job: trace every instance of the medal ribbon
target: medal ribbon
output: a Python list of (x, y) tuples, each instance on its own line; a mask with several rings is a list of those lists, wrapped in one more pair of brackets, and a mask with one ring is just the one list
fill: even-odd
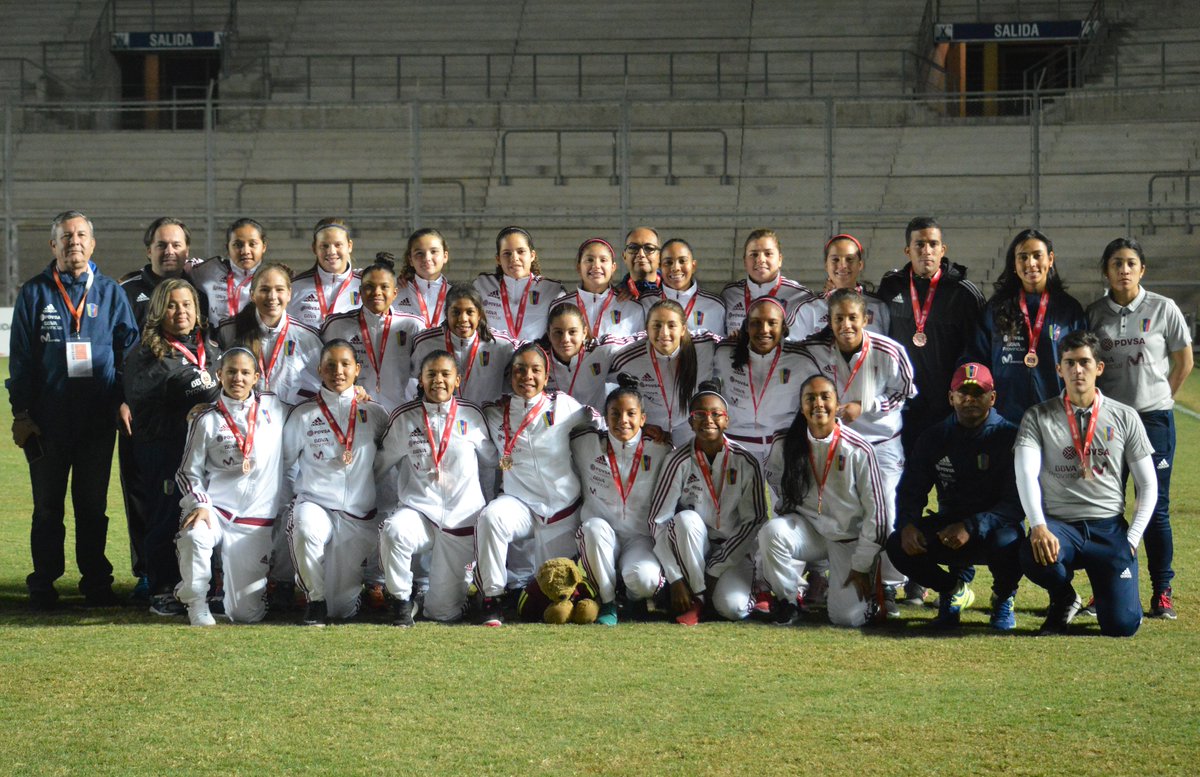
[[(744, 315), (748, 315), (749, 308), (752, 301), (750, 294), (750, 282), (748, 278), (746, 284), (743, 290), (744, 294)], [(770, 290), (763, 296), (776, 297), (783, 279), (781, 270), (777, 275), (776, 281)]]
[(818, 476), (815, 460), (810, 450), (809, 461), (818, 490), (817, 512), (820, 516), (822, 506), (823, 492), (826, 483), (839, 445), (842, 432), (841, 424), (836, 424), (826, 457), (823, 473)]
[[(653, 346), (647, 343), (647, 349), (657, 380), (660, 393), (662, 396), (668, 417), (668, 433), (672, 427), (672, 420), (673, 414), (671, 401), (668, 396), (662, 374), (658, 364), (656, 355)], [(676, 371), (676, 378), (679, 368), (677, 364)]]
[(1041, 294), (1036, 322), (1031, 328), (1029, 310), (1025, 298), (1025, 292), (1020, 291), (1018, 298), (1028, 336), (1028, 349), (1027, 354), (1032, 354), (1036, 357), (1037, 346), (1044, 323), (1048, 307), (1049, 297), (1049, 292), (1044, 290)]
[(355, 434), (357, 419), (357, 398), (351, 398), (348, 427), (344, 434), (322, 396), (319, 392), (317, 398), (318, 405), (339, 444), (343, 446), (346, 452), (350, 452), (352, 448)]
[[(319, 268), (314, 274), (316, 282), (315, 284), (315, 291), (318, 298), (319, 309), (322, 320), (328, 317), (332, 310), (336, 305), (339, 297), (346, 289), (350, 283), (353, 277), (353, 271), (348, 268), (346, 278), (337, 288), (333, 295), (332, 302), (327, 305)], [(335, 277), (331, 275), (331, 279)]]
[[(865, 329), (863, 332), (863, 341), (856, 361), (845, 384), (839, 393), (844, 397), (859, 371), (865, 363), (870, 349), (870, 338)], [(835, 377), (837, 370), (837, 362), (835, 357), (834, 363)]]
[(180, 353), (187, 361), (197, 367), (202, 371), (206, 369), (206, 356), (203, 338), (198, 336), (197, 341), (196, 355), (193, 355), (191, 351), (182, 343), (177, 339), (168, 335), (164, 338), (170, 346)]
[[(463, 366), (463, 373), (458, 392), (459, 396), (464, 392), (467, 385), (476, 356), (480, 347), (481, 339), (477, 331)], [(446, 350), (452, 354), (456, 352), (452, 345), (449, 329), (447, 328), (445, 334), (445, 338)]]
[(234, 418), (223, 401), (223, 397), (218, 397), (217, 408), (224, 418), (245, 461), (250, 460), (254, 441), (258, 401), (256, 397), (247, 414), (247, 429), (245, 434), (243, 435), (237, 425)]
[(289, 317), (285, 314), (282, 319), (283, 324), (272, 348), (268, 363), (264, 364), (261, 351), (259, 357), (259, 364), (263, 382), (265, 386), (269, 388), (270, 384), (270, 378), (285, 343), (289, 325)]
[(58, 269), (56, 267), (53, 271), (53, 277), (68, 310), (74, 321), (74, 330), (77, 335), (81, 332), (81, 327), (82, 317), (86, 307), (86, 299), (94, 281), (94, 275), (90, 269), (88, 271), (88, 279), (86, 283), (84, 292), (81, 298), (78, 308), (73, 305), (69, 296), (62, 282)]
[(369, 363), (376, 372), (376, 383), (377, 393), (381, 390), (382, 365), (385, 351), (388, 341), (392, 320), (391, 310), (385, 312), (381, 317), (382, 323), (382, 330), (378, 356), (376, 356), (366, 322), (365, 310), (360, 312), (359, 325)]
[(720, 490), (715, 488), (707, 458), (697, 443), (695, 447), (695, 455), (707, 488), (716, 510), (716, 529), (720, 530), (720, 498), (723, 488), (728, 463), (729, 449), (728, 441), (723, 441), (723, 455), (721, 469), (721, 474), (719, 480), (722, 486)]
[(523, 322), (529, 297), (529, 290), (534, 278), (531, 274), (528, 278), (525, 291), (521, 294), (515, 325), (511, 313), (505, 277), (500, 278), (499, 288), (503, 312), (510, 336), (518, 338)]
[(923, 334), (933, 301), (942, 273), (940, 266), (929, 282), (929, 287), (923, 305), (919, 305), (915, 283), (911, 271), (909, 276), (911, 303), (915, 322), (916, 332)]
[(751, 354), (747, 361), (747, 376), (756, 424), (759, 406), (762, 401), (765, 397), (766, 392), (782, 353), (782, 345), (777, 345), (774, 357), (764, 380), (761, 393), (756, 394), (753, 383), (752, 365), (753, 359), (753, 354)]
[(511, 407), (511, 399), (505, 407), (505, 414), (502, 429), (505, 438), (503, 452), (503, 456), (511, 459), (511, 455), (516, 446), (519, 436), (540, 413), (547, 402), (547, 397), (543, 394), (538, 403), (527, 412), (514, 434), (510, 434), (510, 428), (509, 411)]
[(1071, 433), (1073, 445), (1080, 459), (1082, 469), (1085, 473), (1090, 471), (1090, 460), (1091, 448), (1097, 424), (1101, 398), (1101, 393), (1097, 390), (1091, 406), (1091, 416), (1088, 423), (1085, 435), (1081, 438), (1079, 427), (1069, 399), (1064, 391), (1063, 395), (1064, 407), (1067, 417), (1068, 426)]
[(611, 441), (607, 440), (607, 456), (612, 476), (619, 492), (623, 505), (627, 500), (628, 496), (631, 492), (639, 470), (643, 455), (645, 439), (644, 434), (640, 439), (634, 455), (630, 475), (627, 486), (623, 485), (618, 463)]
[(432, 328), (440, 322), (443, 307), (448, 292), (449, 284), (448, 282), (443, 281), (441, 289), (438, 294), (433, 316), (429, 316), (427, 304), (421, 291), (415, 279), (412, 284), (426, 329), (427, 328)]
[(234, 278), (234, 274), (231, 270), (226, 277), (227, 301), (227, 308), (229, 317), (234, 317), (239, 312), (238, 303), (242, 289), (253, 280), (253, 274), (249, 274), (239, 283), (235, 287)]
[(576, 297), (578, 306), (583, 314), (585, 321), (588, 325), (589, 330), (588, 335), (592, 338), (598, 338), (600, 334), (599, 330), (605, 313), (615, 297), (615, 292), (610, 288), (597, 315), (594, 326), (589, 319), (586, 306), (583, 301), (580, 293), (577, 292)]
[(430, 418), (423, 402), (422, 408), (427, 436), (431, 449), (431, 457), (433, 458), (435, 470), (440, 470), (440, 464), (443, 459), (448, 447), (458, 407), (457, 400), (452, 397), (450, 401), (445, 424), (441, 437), (440, 442), (436, 442)]

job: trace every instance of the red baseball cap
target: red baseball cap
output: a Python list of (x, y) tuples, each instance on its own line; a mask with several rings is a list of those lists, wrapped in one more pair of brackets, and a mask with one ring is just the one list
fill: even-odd
[(958, 391), (965, 385), (975, 386), (985, 392), (990, 392), (994, 390), (993, 378), (989, 369), (984, 365), (977, 363), (967, 363), (959, 366), (953, 374), (950, 386), (952, 391)]

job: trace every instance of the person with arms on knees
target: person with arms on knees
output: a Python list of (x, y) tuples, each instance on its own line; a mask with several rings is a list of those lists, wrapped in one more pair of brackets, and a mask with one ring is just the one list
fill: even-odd
[(649, 511), (649, 521), (658, 557), (663, 566), (678, 624), (696, 626), (709, 603), (719, 616), (737, 622), (750, 614), (754, 568), (755, 538), (767, 517), (762, 469), (754, 456), (724, 435), (728, 425), (728, 404), (720, 394), (718, 381), (705, 381), (688, 405), (694, 439), (676, 448), (662, 469)]
[(551, 311), (563, 303), (572, 303), (583, 312), (591, 337), (598, 339), (605, 336), (620, 338), (632, 336), (645, 329), (645, 312), (638, 300), (619, 297), (611, 283), (615, 268), (615, 253), (613, 247), (604, 239), (596, 237), (583, 241), (577, 252), (576, 266), (580, 281), (578, 290), (564, 294), (553, 302)]
[(212, 257), (187, 270), (187, 278), (207, 302), (205, 318), (211, 331), (217, 331), (224, 322), (235, 317), (250, 300), (253, 278), (267, 251), (267, 238), (265, 229), (256, 219), (240, 218), (232, 223), (226, 230), (226, 258)]
[(606, 380), (609, 375), (613, 359), (620, 348), (627, 344), (628, 339), (607, 337), (593, 339), (582, 311), (573, 303), (573, 297), (565, 297), (567, 301), (557, 304), (550, 312), (546, 334), (539, 343), (550, 356), (549, 390), (563, 391), (582, 403), (598, 409), (605, 405)]
[[(404, 257), (404, 264), (398, 275), (398, 294), (393, 306), (397, 312), (414, 315), (421, 319), (423, 329), (435, 328), (446, 319), (446, 300), (451, 284), (443, 272), (451, 257), (444, 238), (438, 230), (431, 228), (421, 228), (412, 233), (408, 240)], [(377, 262), (395, 262), (391, 254), (377, 254)]]
[(920, 433), (951, 413), (946, 394), (952, 376), (969, 341), (976, 329), (984, 306), (984, 298), (978, 288), (966, 278), (967, 268), (947, 259), (947, 246), (940, 225), (932, 217), (915, 217), (906, 225), (904, 253), (909, 263), (885, 274), (875, 295), (889, 305), (889, 336), (903, 345), (913, 366), (914, 380), (918, 393), (904, 407), (901, 440), (904, 451), (910, 450)]
[(1060, 339), (1068, 332), (1086, 329), (1087, 321), (1081, 305), (1069, 294), (1055, 266), (1055, 257), (1051, 240), (1038, 230), (1026, 229), (1016, 235), (1007, 249), (1004, 268), (995, 282), (996, 292), (988, 302), (980, 325), (961, 360), (981, 363), (990, 368), (999, 389), (997, 409), (1008, 420), (1018, 424), (1027, 409), (1058, 394), (1063, 388), (1057, 371)]
[[(1030, 527), (1028, 542), (1021, 544), (1021, 570), (1031, 581), (1049, 591), (1050, 604), (1041, 633), (1064, 633), (1083, 603), (1071, 583), (1076, 570), (1085, 569), (1091, 582), (1101, 634), (1112, 636), (1131, 636), (1141, 623), (1136, 550), (1156, 504), (1157, 492), (1151, 445), (1136, 410), (1099, 392), (1095, 379), (1106, 370), (1100, 355), (1100, 339), (1087, 329), (1068, 333), (1060, 342), (1058, 371), (1067, 388), (1059, 395), (1029, 408), (1022, 419), (1014, 449), (1018, 490)], [(1132, 472), (1138, 500), (1131, 525), (1125, 521), (1124, 469)]]
[(824, 265), (827, 278), (822, 292), (796, 307), (788, 323), (790, 340), (800, 341), (818, 333), (828, 325), (829, 321), (827, 300), (830, 293), (838, 289), (853, 289), (863, 296), (867, 303), (866, 330), (887, 336), (890, 319), (887, 304), (870, 294), (859, 280), (866, 262), (862, 244), (854, 236), (847, 234), (838, 234), (826, 241)]
[(146, 527), (142, 555), (146, 562), (152, 613), (165, 616), (182, 615), (185, 609), (174, 593), (180, 577), (174, 542), (180, 519), (180, 497), (175, 479), (187, 445), (188, 415), (197, 404), (213, 402), (219, 394), (214, 358), (206, 344), (206, 333), (197, 292), (186, 280), (178, 278), (164, 280), (153, 293), (140, 346), (129, 355), (124, 368), (125, 394), (132, 413), (132, 438), (140, 476), (140, 490), (146, 499)]
[(1175, 455), (1174, 397), (1193, 368), (1191, 334), (1183, 315), (1175, 301), (1141, 287), (1147, 264), (1142, 248), (1135, 239), (1119, 238), (1106, 245), (1100, 267), (1109, 287), (1108, 294), (1091, 304), (1087, 311), (1090, 324), (1100, 339), (1100, 358), (1106, 365), (1097, 385), (1110, 397), (1131, 406), (1138, 412), (1154, 450), (1153, 456), (1158, 487), (1157, 502), (1144, 535), (1147, 568), (1152, 588), (1150, 617), (1172, 619), (1176, 617), (1172, 599), (1173, 541), (1169, 511), (1170, 484)]
[(105, 555), (108, 523), (106, 512), (108, 486), (119, 409), (123, 433), (130, 433), (128, 410), (122, 407), (123, 391), (118, 371), (125, 355), (136, 344), (138, 333), (130, 305), (117, 283), (101, 273), (91, 259), (96, 246), (92, 221), (79, 211), (65, 211), (54, 218), (50, 230), (51, 264), (22, 285), (15, 304), (10, 340), (8, 391), (13, 415), (12, 441), (25, 452), (32, 489), (33, 511), (30, 539), (33, 572), (25, 579), (32, 608), (45, 611), (57, 607), (59, 595), (53, 584), (64, 574), (65, 502), (69, 476), (74, 510), (76, 559), (81, 575), (79, 586), (88, 606), (110, 606), (120, 603), (112, 590), (112, 567)]
[(600, 607), (597, 623), (616, 626), (618, 579), (623, 585), (627, 603), (646, 613), (646, 601), (655, 596), (664, 583), (662, 568), (655, 554), (655, 541), (650, 532), (647, 515), (659, 474), (671, 451), (670, 445), (647, 438), (644, 432), (646, 417), (636, 380), (627, 375), (621, 377), (621, 385), (610, 393), (603, 404), (607, 432), (588, 429), (575, 432), (571, 440), (572, 460), (582, 488), (581, 524), (577, 536), (581, 560), (588, 578), (599, 589)]
[(659, 301), (665, 299), (676, 302), (683, 308), (688, 329), (695, 335), (701, 332), (710, 332), (718, 337), (726, 336), (725, 320), (726, 312), (722, 298), (701, 289), (695, 278), (696, 262), (690, 244), (681, 238), (671, 238), (662, 245), (660, 269), (662, 284), (660, 290), (643, 293), (638, 300), (647, 312)]
[(564, 290), (561, 282), (541, 277), (541, 268), (531, 234), (519, 226), (509, 226), (500, 230), (496, 239), (495, 272), (480, 274), (473, 283), (481, 296), (488, 321), (498, 330), (518, 342), (534, 342), (545, 333), (548, 313), (552, 303), (562, 295)]
[(791, 625), (800, 619), (797, 599), (800, 583), (796, 560), (808, 563), (829, 560), (827, 611), (832, 624), (860, 627), (873, 617), (881, 604), (875, 594), (875, 580), (888, 524), (887, 493), (870, 443), (839, 420), (838, 390), (830, 379), (820, 374), (809, 377), (800, 387), (801, 411), (785, 434), (774, 441), (766, 467), (768, 484), (781, 496), (775, 510), (777, 516), (768, 521), (757, 536), (763, 574), (775, 597), (771, 615), (777, 625)]
[(638, 226), (629, 231), (626, 236), (623, 257), (628, 273), (618, 282), (618, 289), (621, 297), (640, 301), (644, 295), (659, 292), (662, 287), (662, 280), (659, 268), (661, 249), (660, 239), (657, 230), (644, 226)]
[(810, 290), (796, 282), (788, 279), (782, 274), (783, 254), (779, 236), (771, 229), (756, 229), (747, 236), (743, 251), (743, 262), (747, 277), (726, 285), (721, 294), (726, 311), (726, 332), (735, 332), (740, 328), (752, 301), (763, 296), (776, 297), (783, 305), (789, 318), (799, 306), (813, 296)]
[(415, 373), (419, 371), (419, 365), (431, 352), (445, 350), (453, 355), (459, 367), (460, 380), (456, 395), (478, 405), (493, 401), (507, 391), (506, 373), (517, 344), (512, 338), (490, 327), (479, 291), (471, 285), (454, 284), (448, 294), (446, 301), (447, 312), (445, 320), (438, 326), (419, 333), (413, 341), (411, 358)]
[(349, 619), (357, 613), (368, 559), (378, 553), (379, 531), (373, 470), (376, 453), (388, 424), (387, 414), (378, 403), (360, 398), (356, 383), (360, 370), (354, 348), (346, 341), (332, 340), (323, 347), (319, 364), (322, 387), (316, 397), (293, 408), (285, 424), (283, 446), (284, 471), (299, 463), (295, 484), (296, 496), (288, 533), (298, 579), (308, 599), (302, 624), (320, 626), (330, 619)]
[(293, 292), (288, 308), (288, 313), (303, 324), (319, 331), (330, 315), (351, 310), (360, 306), (360, 274), (352, 269), (353, 243), (350, 226), (344, 218), (332, 217), (321, 219), (314, 227), (311, 247), (316, 261), (310, 269), (296, 275), (293, 281)]
[(288, 407), (273, 394), (254, 390), (259, 377), (257, 359), (251, 351), (239, 346), (226, 351), (221, 357), (218, 375), (222, 390), (215, 403), (195, 417), (190, 424), (184, 454), (176, 478), (183, 495), (180, 504), (184, 517), (175, 540), (181, 577), (177, 598), (186, 606), (191, 625), (207, 626), (216, 624), (208, 602), (214, 552), (220, 555), (224, 613), (232, 622), (249, 623), (261, 621), (267, 610), (267, 580), (272, 549), (272, 527), (278, 514), (282, 482), (281, 457), (282, 435)]
[[(921, 435), (907, 458), (897, 493), (895, 529), (887, 540), (887, 553), (894, 566), (911, 580), (939, 593), (939, 613), (933, 625), (946, 629), (959, 626), (962, 610), (974, 602), (974, 594), (968, 585), (973, 577), (973, 564), (986, 562), (993, 576), (990, 625), (1004, 632), (1015, 627), (1014, 598), (1021, 575), (1019, 549), (1024, 536), (1020, 500), (1016, 489), (1012, 449), (1018, 428), (995, 411), (996, 394), (990, 371), (984, 365), (969, 363), (958, 367), (950, 384), (950, 402), (954, 413)], [(937, 488), (937, 511), (923, 514), (931, 488)]]
[(562, 392), (545, 393), (549, 363), (547, 354), (536, 343), (527, 343), (516, 350), (511, 365), (511, 394), (484, 406), (484, 415), (491, 437), (500, 452), (499, 466), (502, 476), (502, 494), (490, 502), (479, 516), (476, 531), (476, 578), (483, 601), (481, 622), (487, 626), (502, 626), (505, 588), (519, 592), (545, 560), (576, 553), (575, 532), (579, 525), (578, 511), (582, 501), (579, 481), (571, 467), (570, 434), (578, 428), (600, 426), (596, 412)]
[(396, 477), (402, 504), (384, 519), (380, 532), (380, 551), (388, 592), (393, 596), (393, 626), (412, 626), (414, 614), (414, 555), (429, 552), (429, 587), (422, 610), (427, 618), (448, 623), (462, 618), (467, 599), (477, 517), (494, 490), (494, 473), (498, 458), (480, 408), (455, 396), (460, 377), (454, 356), (446, 351), (431, 351), (419, 365), (420, 399), (401, 406), (393, 413), (375, 464), (376, 481)]

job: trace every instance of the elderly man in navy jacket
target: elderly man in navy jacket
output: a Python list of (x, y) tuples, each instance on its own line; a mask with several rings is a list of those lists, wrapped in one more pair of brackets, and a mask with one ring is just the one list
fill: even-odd
[(32, 607), (51, 610), (59, 604), (54, 582), (64, 574), (65, 498), (69, 476), (75, 515), (76, 560), (81, 574), (79, 586), (88, 606), (111, 606), (119, 603), (112, 590), (112, 567), (105, 554), (108, 519), (105, 511), (117, 418), (123, 401), (118, 371), (123, 355), (137, 340), (137, 328), (127, 297), (115, 281), (99, 273), (91, 259), (95, 246), (92, 222), (79, 211), (66, 211), (53, 219), (50, 244), (55, 260), (22, 286), (15, 308), (11, 336), (10, 376), (7, 383), (13, 414), (13, 440), (23, 450), (29, 463), (34, 507), (30, 539), (34, 571), (26, 578)]

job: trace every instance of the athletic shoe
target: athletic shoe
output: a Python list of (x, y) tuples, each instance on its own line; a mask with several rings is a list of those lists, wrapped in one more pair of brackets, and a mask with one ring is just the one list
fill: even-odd
[(990, 624), (992, 628), (1001, 631), (1008, 631), (1014, 629), (1016, 624), (1015, 617), (1015, 597), (1011, 595), (1002, 600), (994, 593), (991, 599), (991, 607)]
[(904, 585), (905, 598), (898, 603), (908, 606), (923, 607), (928, 593), (927, 588), (915, 582), (909, 581)]
[(188, 606), (187, 610), (190, 624), (194, 626), (212, 626), (216, 625), (216, 621), (211, 613), (207, 602), (202, 600)]
[(288, 581), (279, 581), (269, 580), (267, 586), (268, 610), (275, 612), (287, 612), (295, 608), (295, 583)]
[(29, 600), (31, 609), (38, 612), (47, 612), (55, 610), (59, 608), (59, 595), (53, 587), (47, 590), (31, 590), (29, 593)]
[(1065, 592), (1057, 599), (1052, 597), (1047, 612), (1047, 617), (1039, 630), (1039, 634), (1067, 634), (1069, 625), (1081, 609), (1082, 599), (1072, 587), (1068, 586)]
[(148, 578), (144, 575), (139, 577), (130, 595), (131, 601), (149, 604), (150, 592)]
[(598, 624), (609, 626), (615, 626), (618, 622), (618, 614), (615, 600), (614, 602), (605, 603), (601, 604), (599, 612), (595, 622)]
[(301, 624), (305, 626), (325, 626), (327, 622), (327, 611), (326, 602), (322, 600), (318, 600), (308, 602)]
[(778, 626), (792, 626), (800, 621), (800, 612), (796, 603), (786, 600), (778, 600), (774, 602), (774, 610), (771, 624)]
[(1088, 603), (1079, 610), (1078, 615), (1092, 617), (1096, 617), (1095, 599), (1092, 595), (1087, 602)]
[(897, 592), (895, 586), (885, 585), (883, 589), (883, 609), (888, 619), (897, 618), (901, 615), (897, 602)]
[(175, 596), (173, 592), (166, 592), (153, 595), (150, 600), (149, 612), (156, 615), (168, 617), (175, 616), (183, 616), (186, 612), (186, 608)]
[(96, 591), (89, 592), (85, 596), (84, 606), (90, 608), (101, 608), (118, 607), (124, 604), (123, 600), (117, 596), (110, 586), (106, 586)]
[(704, 605), (703, 600), (698, 597), (693, 597), (691, 604), (687, 610), (677, 615), (675, 619), (678, 624), (686, 626), (696, 626), (700, 621)]
[(387, 599), (383, 583), (366, 583), (363, 596), (363, 602), (368, 610), (380, 612), (387, 610)]
[(503, 612), (503, 599), (500, 597), (485, 597), (483, 600), (480, 624), (484, 626), (491, 627), (499, 627), (504, 625)]
[(1150, 617), (1173, 620), (1176, 620), (1176, 614), (1173, 608), (1172, 595), (1172, 589), (1169, 587), (1153, 594), (1151, 601)]
[(399, 627), (410, 627), (414, 625), (413, 610), (413, 605), (411, 599), (398, 599), (394, 600), (392, 605), (393, 615), (392, 625)]
[(947, 594), (940, 594), (939, 599), (939, 609), (938, 614), (931, 623), (933, 628), (948, 629), (957, 628), (960, 624), (962, 610), (968, 607), (974, 602), (975, 596), (971, 588), (965, 584), (960, 582), (955, 590)]
[(768, 590), (764, 589), (759, 591), (755, 594), (755, 598), (752, 609), (759, 614), (769, 614), (772, 607), (772, 593)]

